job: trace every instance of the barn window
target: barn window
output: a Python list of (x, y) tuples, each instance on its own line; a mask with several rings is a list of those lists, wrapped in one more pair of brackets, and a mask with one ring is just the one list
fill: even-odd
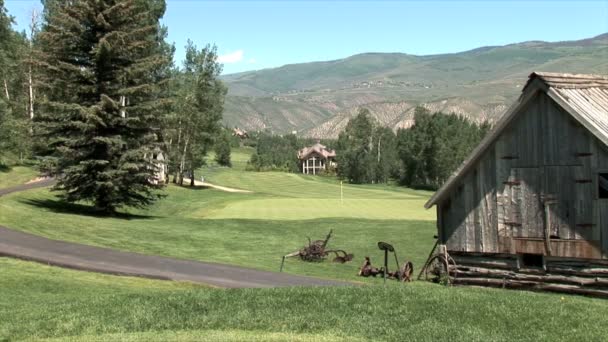
[(543, 268), (544, 266), (544, 259), (543, 255), (539, 254), (533, 254), (523, 253), (525, 254), (521, 254), (521, 262), (523, 267), (530, 267)]
[(608, 199), (608, 173), (599, 173), (598, 176), (598, 198), (603, 199)]

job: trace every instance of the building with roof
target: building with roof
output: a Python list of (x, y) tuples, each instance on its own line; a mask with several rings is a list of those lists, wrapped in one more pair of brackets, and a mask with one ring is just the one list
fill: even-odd
[(155, 176), (149, 181), (153, 184), (163, 184), (168, 183), (168, 176), (169, 178), (167, 161), (165, 159), (163, 152), (159, 150), (152, 154), (152, 159), (155, 169)]
[(335, 157), (336, 159), (336, 154), (334, 150), (329, 149), (324, 145), (319, 142), (309, 147), (305, 147), (297, 152), (297, 156), (300, 162), (301, 168), (303, 174), (311, 174), (316, 175), (328, 169), (336, 166)]
[(449, 279), (455, 283), (552, 290), (608, 296), (608, 76), (534, 72), (530, 76), (519, 98), (496, 123), (494, 127), (456, 171), (425, 205), (426, 209), (436, 206), (437, 218), (439, 255), (450, 255), (446, 262)]
[(233, 133), (232, 135), (237, 137), (241, 139), (245, 139), (249, 138), (249, 135), (247, 131), (246, 130), (236, 127), (233, 129)]

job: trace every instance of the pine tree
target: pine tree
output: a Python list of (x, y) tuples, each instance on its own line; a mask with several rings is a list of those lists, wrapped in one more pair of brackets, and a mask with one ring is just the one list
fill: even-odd
[(370, 183), (374, 178), (374, 156), (376, 156), (373, 150), (374, 145), (373, 142), (374, 122), (368, 109), (361, 108), (357, 116), (349, 121), (345, 129), (339, 136), (336, 153), (338, 166), (337, 172), (339, 177), (346, 180), (351, 183)]
[(99, 212), (110, 213), (123, 206), (147, 206), (160, 196), (156, 190), (161, 186), (152, 181), (159, 166), (152, 157), (162, 148), (160, 129), (163, 123), (163, 109), (167, 102), (165, 98), (166, 71), (171, 63), (170, 58), (160, 50), (162, 35), (159, 21), (164, 11), (164, 3), (160, 1), (128, 0), (82, 0), (64, 1), (46, 0), (43, 26), (38, 38), (45, 58), (46, 96), (37, 119), (39, 132), (45, 138), (54, 161), (52, 171), (60, 177), (54, 190), (61, 190), (63, 198), (70, 202), (86, 200), (91, 201)]

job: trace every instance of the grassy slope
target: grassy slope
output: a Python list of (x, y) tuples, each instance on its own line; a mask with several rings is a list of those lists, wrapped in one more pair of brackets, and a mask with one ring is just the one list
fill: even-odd
[(196, 341), (292, 341), (429, 340), (483, 341), (542, 340), (561, 341), (584, 340), (603, 340), (608, 333), (608, 319), (605, 301), (580, 297), (475, 288), (446, 288), (436, 285), (416, 283), (406, 285), (372, 286), (352, 288), (302, 288), (221, 290), (186, 284), (92, 274), (50, 267), (26, 262), (0, 258), (0, 340), (53, 338), (59, 341), (94, 340), (162, 341), (171, 340)]
[(39, 174), (31, 168), (27, 167), (20, 166), (16, 166), (8, 169), (9, 170), (0, 169), (0, 188), (4, 188), (25, 183), (30, 180), (34, 179)]

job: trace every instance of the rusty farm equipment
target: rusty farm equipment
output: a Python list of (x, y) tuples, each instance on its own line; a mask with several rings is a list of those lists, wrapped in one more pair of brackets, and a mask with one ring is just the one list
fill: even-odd
[(425, 280), (443, 284), (446, 285), (451, 285), (452, 280), (455, 279), (456, 274), (455, 270), (456, 268), (456, 264), (453, 258), (448, 253), (444, 245), (439, 245), (438, 239), (437, 240), (418, 276), (418, 281), (424, 276)]
[[(413, 263), (409, 261), (405, 261), (402, 265), (399, 264), (396, 252), (393, 246), (384, 242), (378, 242), (379, 249), (384, 251), (384, 266), (380, 268), (373, 267), (371, 263), (371, 259), (365, 256), (365, 260), (358, 273), (359, 276), (368, 277), (370, 276), (375, 277), (379, 275), (384, 278), (384, 283), (388, 279), (395, 279), (402, 282), (408, 282), (412, 281), (413, 269)], [(389, 252), (392, 252), (394, 256), (397, 268), (395, 272), (390, 272), (388, 268), (388, 256)]]
[(332, 262), (344, 263), (353, 260), (353, 254), (349, 254), (340, 249), (328, 249), (326, 248), (334, 230), (330, 230), (328, 234), (324, 240), (318, 240), (312, 241), (308, 237), (308, 245), (295, 252), (283, 256), (280, 269), (280, 272), (282, 272), (286, 258), (295, 257), (299, 257), (301, 260), (311, 262), (320, 262), (325, 260), (329, 255), (334, 254), (335, 256)]

